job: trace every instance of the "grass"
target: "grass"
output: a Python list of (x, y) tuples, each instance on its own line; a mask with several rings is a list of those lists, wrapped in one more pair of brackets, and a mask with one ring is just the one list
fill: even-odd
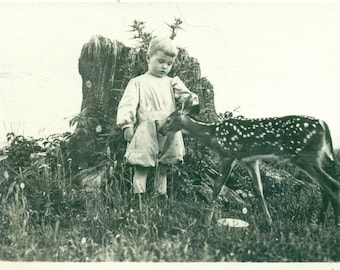
[[(154, 262), (263, 262), (323, 262), (339, 260), (339, 252), (336, 247), (339, 239), (338, 229), (331, 225), (321, 226), (309, 223), (305, 220), (298, 222), (290, 220), (275, 220), (272, 232), (263, 232), (258, 229), (252, 217), (245, 217), (252, 225), (246, 229), (221, 227), (216, 225), (208, 229), (199, 226), (195, 212), (175, 201), (170, 201), (162, 208), (149, 201), (142, 211), (135, 211), (119, 212), (115, 209), (108, 209), (105, 214), (90, 218), (85, 212), (77, 214), (67, 219), (57, 220), (53, 222), (39, 224), (29, 221), (29, 214), (16, 206), (12, 205), (6, 209), (10, 220), (6, 229), (2, 224), (2, 233), (8, 237), (2, 237), (1, 243), (0, 254), (2, 260), (21, 261), (49, 261), (58, 262), (62, 261), (81, 262), (135, 261)], [(230, 217), (230, 212), (222, 214)]]
[[(140, 210), (132, 203), (129, 176), (132, 170), (109, 160), (101, 166), (83, 171), (76, 176), (71, 167), (71, 160), (61, 157), (60, 152), (54, 164), (47, 156), (42, 156), (21, 167), (14, 168), (7, 160), (1, 161), (0, 200), (0, 260), (10, 261), (87, 262), (336, 262), (340, 261), (339, 242), (339, 228), (333, 225), (333, 215), (329, 210), (326, 225), (319, 225), (316, 220), (321, 199), (319, 189), (313, 185), (299, 185), (289, 179), (290, 175), (269, 167), (263, 167), (265, 194), (274, 222), (271, 230), (262, 230), (262, 214), (258, 213), (254, 198), (249, 190), (250, 181), (246, 176), (238, 180), (240, 198), (248, 205), (246, 207), (226, 190), (217, 205), (212, 226), (208, 228), (203, 227), (201, 221), (208, 203), (195, 196), (197, 190), (201, 185), (193, 185), (194, 179), (182, 179), (191, 176), (173, 173), (169, 175), (169, 198), (164, 202), (159, 201), (149, 192)], [(217, 220), (223, 217), (239, 218), (249, 222), (250, 226), (246, 228), (231, 228), (217, 225)]]

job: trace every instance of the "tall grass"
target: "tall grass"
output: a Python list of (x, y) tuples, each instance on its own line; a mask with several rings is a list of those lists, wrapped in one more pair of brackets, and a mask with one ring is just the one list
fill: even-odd
[[(232, 184), (235, 195), (225, 189), (218, 203), (213, 224), (210, 228), (203, 227), (201, 221), (211, 189), (211, 177), (215, 168), (193, 163), (190, 151), (184, 164), (174, 166), (169, 172), (169, 198), (165, 202), (151, 196), (152, 184), (140, 210), (131, 197), (131, 168), (113, 159), (108, 158), (94, 168), (79, 172), (74, 169), (61, 140), (54, 137), (46, 140), (37, 140), (13, 136), (7, 159), (1, 162), (0, 175), (0, 260), (19, 261), (88, 262), (118, 261), (171, 262), (211, 262), (222, 261), (233, 262), (313, 262), (340, 261), (340, 255), (338, 247), (339, 231), (333, 224), (333, 215), (329, 212), (325, 226), (317, 224), (316, 217), (320, 203), (320, 193), (318, 188), (312, 184), (302, 184), (294, 180), (290, 174), (267, 165), (262, 166), (265, 193), (274, 221), (272, 231), (265, 231), (261, 229), (262, 214), (257, 212), (257, 207), (250, 186), (250, 180), (241, 167), (236, 169), (236, 173), (232, 177)], [(217, 219), (223, 217), (241, 218), (251, 225), (247, 228), (231, 228), (217, 225)], [(198, 174), (207, 180), (197, 182)], [(183, 168), (192, 166), (192, 170)]]

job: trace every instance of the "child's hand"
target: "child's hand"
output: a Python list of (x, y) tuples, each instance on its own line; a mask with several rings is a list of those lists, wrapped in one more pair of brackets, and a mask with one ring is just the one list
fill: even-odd
[(124, 129), (124, 139), (128, 142), (130, 142), (134, 134), (134, 130), (133, 127), (128, 127)]

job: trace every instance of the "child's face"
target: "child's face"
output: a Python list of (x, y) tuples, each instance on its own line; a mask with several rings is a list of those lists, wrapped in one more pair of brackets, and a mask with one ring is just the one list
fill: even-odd
[(147, 57), (148, 65), (148, 71), (153, 75), (157, 77), (163, 77), (167, 75), (170, 71), (174, 62), (175, 58), (167, 55), (162, 51), (159, 50), (150, 57), (149, 56)]

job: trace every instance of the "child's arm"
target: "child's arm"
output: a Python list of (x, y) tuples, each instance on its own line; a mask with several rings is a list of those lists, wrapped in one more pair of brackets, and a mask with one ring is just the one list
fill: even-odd
[(124, 129), (124, 136), (125, 140), (130, 141), (132, 137), (133, 133), (133, 128), (136, 123), (136, 111), (138, 106), (139, 100), (138, 88), (133, 78), (128, 84), (120, 101), (118, 106), (117, 117), (117, 125), (123, 129)]
[(195, 113), (198, 113), (199, 109), (199, 99), (197, 95), (189, 90), (185, 85), (181, 79), (177, 76), (172, 79), (172, 85), (175, 96), (175, 99), (181, 101), (179, 102), (183, 103), (188, 99), (191, 97), (193, 98), (193, 109), (198, 111)]

